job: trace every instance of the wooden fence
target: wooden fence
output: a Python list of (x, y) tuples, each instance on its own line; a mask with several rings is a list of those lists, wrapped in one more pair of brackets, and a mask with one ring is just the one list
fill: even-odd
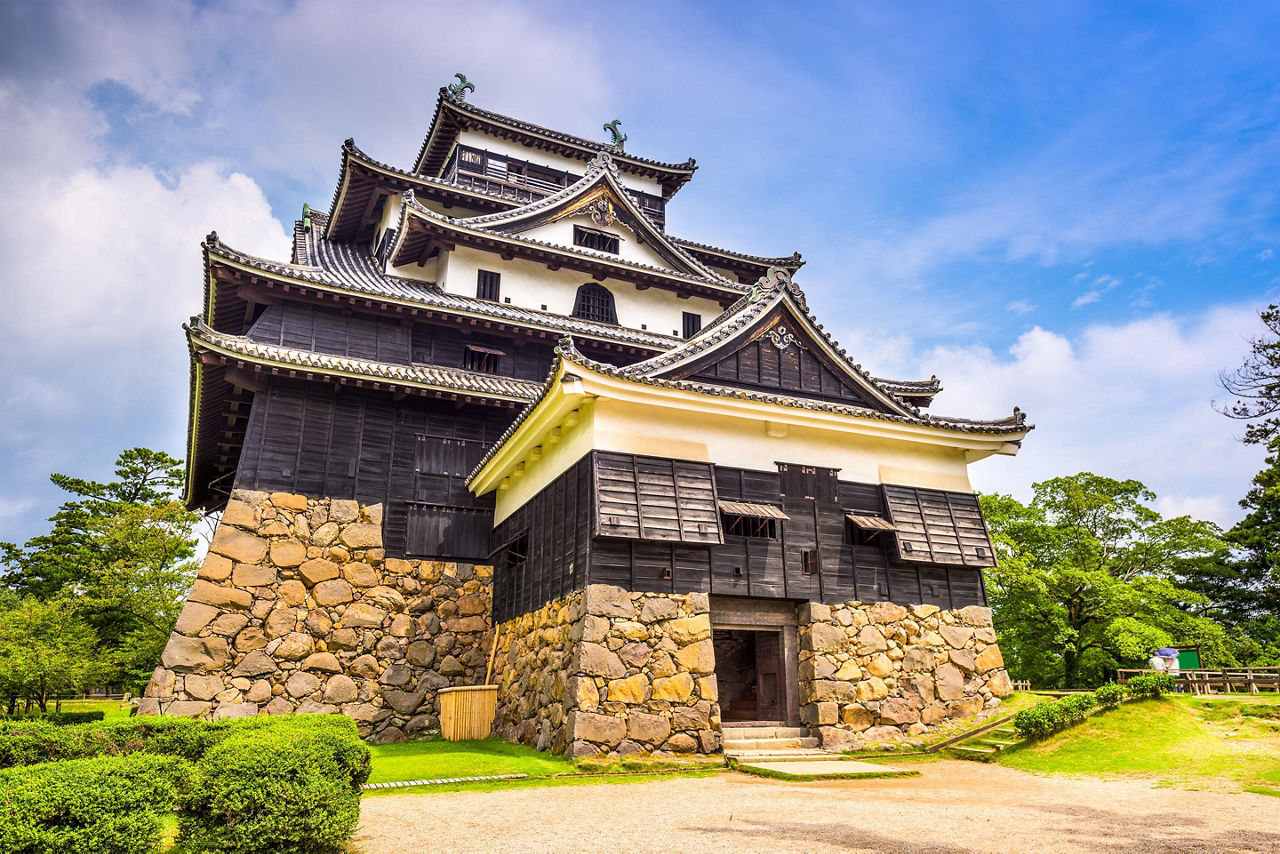
[[(1176, 677), (1181, 690), (1197, 695), (1240, 692), (1257, 694), (1261, 691), (1280, 691), (1280, 666), (1214, 669), (1184, 669), (1177, 672)], [(1148, 669), (1119, 669), (1117, 673), (1117, 682), (1121, 684), (1136, 676), (1150, 675), (1156, 672)]]

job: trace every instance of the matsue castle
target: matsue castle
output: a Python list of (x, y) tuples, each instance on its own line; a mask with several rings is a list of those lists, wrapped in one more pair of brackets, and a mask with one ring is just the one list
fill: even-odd
[(350, 139), (341, 145), (339, 179), (327, 211), (303, 205), (286, 261), (247, 256), (211, 233), (203, 245), (203, 294), (193, 294), (187, 500), (190, 507), (222, 513), (207, 557), (142, 703), (141, 713), (220, 718), (283, 713), (345, 713), (371, 741), (399, 740), (438, 727), (442, 688), (496, 684), (495, 735), (571, 756), (719, 752), (745, 725), (803, 729), (804, 742), (831, 750), (910, 737), (993, 707), (1012, 691), (986, 605), (983, 573), (996, 559), (966, 468), (992, 454), (1014, 455), (1031, 428), (1021, 412), (987, 421), (932, 413), (940, 381), (873, 377), (823, 329), (805, 301), (801, 256), (766, 257), (708, 245), (666, 231), (667, 209), (698, 167), (639, 156), (616, 120), (590, 140), (476, 107), (474, 86), (461, 75), (441, 93), (418, 156), (401, 168), (371, 158)]

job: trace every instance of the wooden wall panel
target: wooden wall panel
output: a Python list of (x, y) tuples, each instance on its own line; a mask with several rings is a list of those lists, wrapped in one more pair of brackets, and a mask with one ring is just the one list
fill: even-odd
[[(476, 499), (461, 483), (472, 466), (511, 420), (513, 410), (410, 398), (395, 402), (390, 394), (278, 380), (255, 397), (236, 481), (237, 488), (295, 492), (318, 497), (348, 498), (384, 505), (384, 543), (389, 555), (474, 560), (487, 556), (492, 518), (492, 495)], [(431, 455), (419, 449), (419, 444), (447, 449)], [(428, 456), (433, 460), (424, 470), (415, 463)], [(435, 482), (435, 493), (426, 485)]]

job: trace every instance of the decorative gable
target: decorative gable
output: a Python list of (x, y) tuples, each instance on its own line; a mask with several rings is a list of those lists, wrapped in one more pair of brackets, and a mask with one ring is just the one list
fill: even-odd
[(780, 303), (746, 334), (698, 358), (681, 365), (674, 371), (663, 376), (668, 379), (702, 380), (719, 385), (815, 398), (854, 405), (882, 412), (892, 411), (860, 382), (837, 364), (806, 320), (798, 317), (785, 301)]

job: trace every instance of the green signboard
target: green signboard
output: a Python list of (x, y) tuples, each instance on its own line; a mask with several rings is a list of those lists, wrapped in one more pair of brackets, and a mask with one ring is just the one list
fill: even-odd
[(1201, 668), (1201, 661), (1198, 649), (1181, 649), (1178, 656), (1179, 667), (1181, 670), (1196, 669)]

